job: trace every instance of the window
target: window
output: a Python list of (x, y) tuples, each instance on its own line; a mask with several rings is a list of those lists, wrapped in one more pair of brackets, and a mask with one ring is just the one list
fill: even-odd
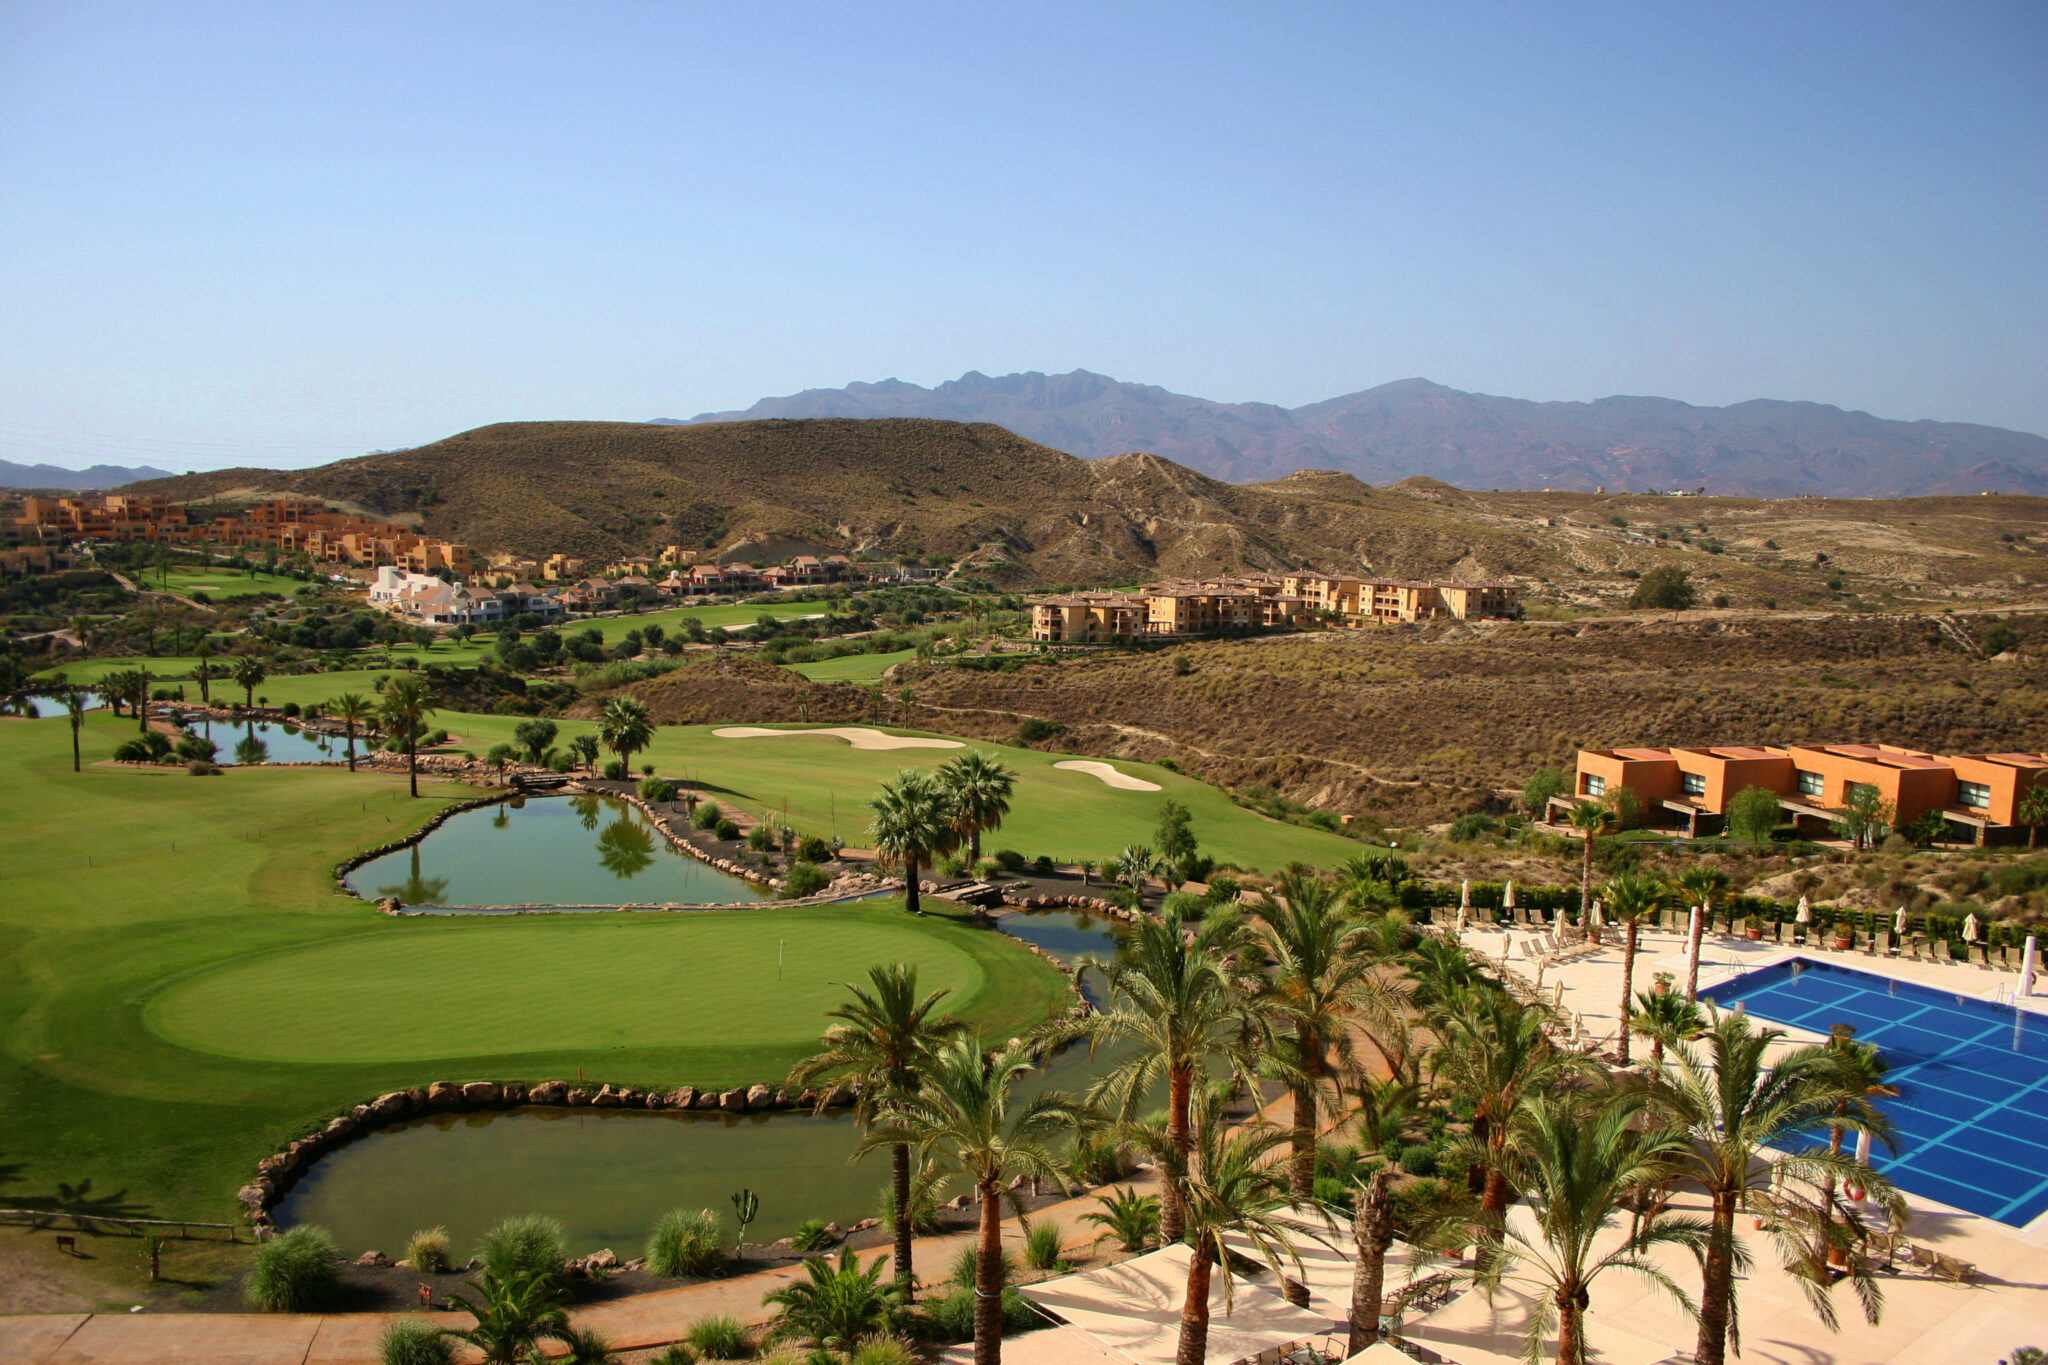
[(1825, 781), (1822, 773), (1800, 769), (1797, 773), (1797, 790), (1803, 795), (1819, 797), (1824, 794)]
[(1606, 790), (1606, 782), (1604, 776), (1593, 774), (1586, 774), (1583, 778), (1583, 795), (1596, 798), (1604, 797)]
[(1845, 800), (1851, 802), (1860, 800), (1865, 801), (1874, 801), (1880, 796), (1877, 787), (1873, 783), (1847, 783)]
[(1705, 775), (1685, 771), (1682, 775), (1681, 785), (1683, 794), (1690, 797), (1705, 797), (1707, 785)]
[(1991, 801), (1991, 788), (1986, 784), (1967, 782), (1960, 782), (1959, 787), (1959, 801), (1963, 806), (1979, 809), (1987, 809)]

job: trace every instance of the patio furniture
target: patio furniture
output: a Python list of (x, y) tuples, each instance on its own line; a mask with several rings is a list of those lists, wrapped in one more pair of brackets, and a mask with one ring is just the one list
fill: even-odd
[(1916, 1244), (1911, 1248), (1912, 1264), (1929, 1272), (1932, 1276), (1951, 1280), (1958, 1283), (1966, 1283), (1975, 1279), (1976, 1269), (1973, 1263), (1964, 1262), (1928, 1247)]

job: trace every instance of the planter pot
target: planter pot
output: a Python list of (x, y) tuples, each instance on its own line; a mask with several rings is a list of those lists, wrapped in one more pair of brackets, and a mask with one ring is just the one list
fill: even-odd
[(1847, 951), (1853, 947), (1853, 940), (1851, 936), (1845, 935), (1837, 935), (1834, 940), (1834, 948), (1839, 951)]
[(1752, 926), (1745, 929), (1745, 936), (1747, 940), (1753, 942), (1762, 940), (1763, 934), (1761, 927)]

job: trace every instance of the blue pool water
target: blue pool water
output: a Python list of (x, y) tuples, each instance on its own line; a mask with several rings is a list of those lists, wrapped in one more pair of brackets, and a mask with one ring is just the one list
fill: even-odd
[(1796, 959), (1749, 973), (1700, 993), (1725, 1009), (1740, 1002), (1751, 1015), (1822, 1034), (1837, 1022), (1854, 1026), (1857, 1039), (1878, 1045), (1890, 1064), (1889, 1082), (1901, 1090), (1899, 1097), (1878, 1102), (1896, 1128), (1897, 1152), (1873, 1144), (1871, 1164), (1901, 1188), (2010, 1225), (2021, 1226), (2048, 1210), (2048, 1020), (1998, 1005), (1817, 961)]

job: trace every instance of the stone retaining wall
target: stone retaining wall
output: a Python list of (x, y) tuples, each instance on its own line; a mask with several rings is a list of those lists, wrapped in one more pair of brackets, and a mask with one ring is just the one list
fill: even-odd
[(726, 1089), (701, 1089), (689, 1085), (665, 1091), (551, 1080), (530, 1084), (483, 1081), (460, 1083), (443, 1080), (401, 1091), (387, 1092), (336, 1117), (317, 1130), (258, 1162), (255, 1178), (235, 1195), (261, 1238), (274, 1232), (273, 1207), (318, 1159), (389, 1124), (431, 1114), (500, 1110), (525, 1106), (613, 1108), (735, 1114), (848, 1107), (856, 1103), (862, 1090), (857, 1084), (820, 1091), (807, 1089), (792, 1097), (786, 1089), (757, 1084)]
[(444, 807), (429, 817), (418, 829), (406, 836), (352, 855), (336, 865), (334, 878), (346, 894), (357, 894), (346, 884), (347, 875), (362, 865), (386, 854), (417, 844), (454, 815), (502, 803), (511, 799), (515, 793), (502, 793)]

